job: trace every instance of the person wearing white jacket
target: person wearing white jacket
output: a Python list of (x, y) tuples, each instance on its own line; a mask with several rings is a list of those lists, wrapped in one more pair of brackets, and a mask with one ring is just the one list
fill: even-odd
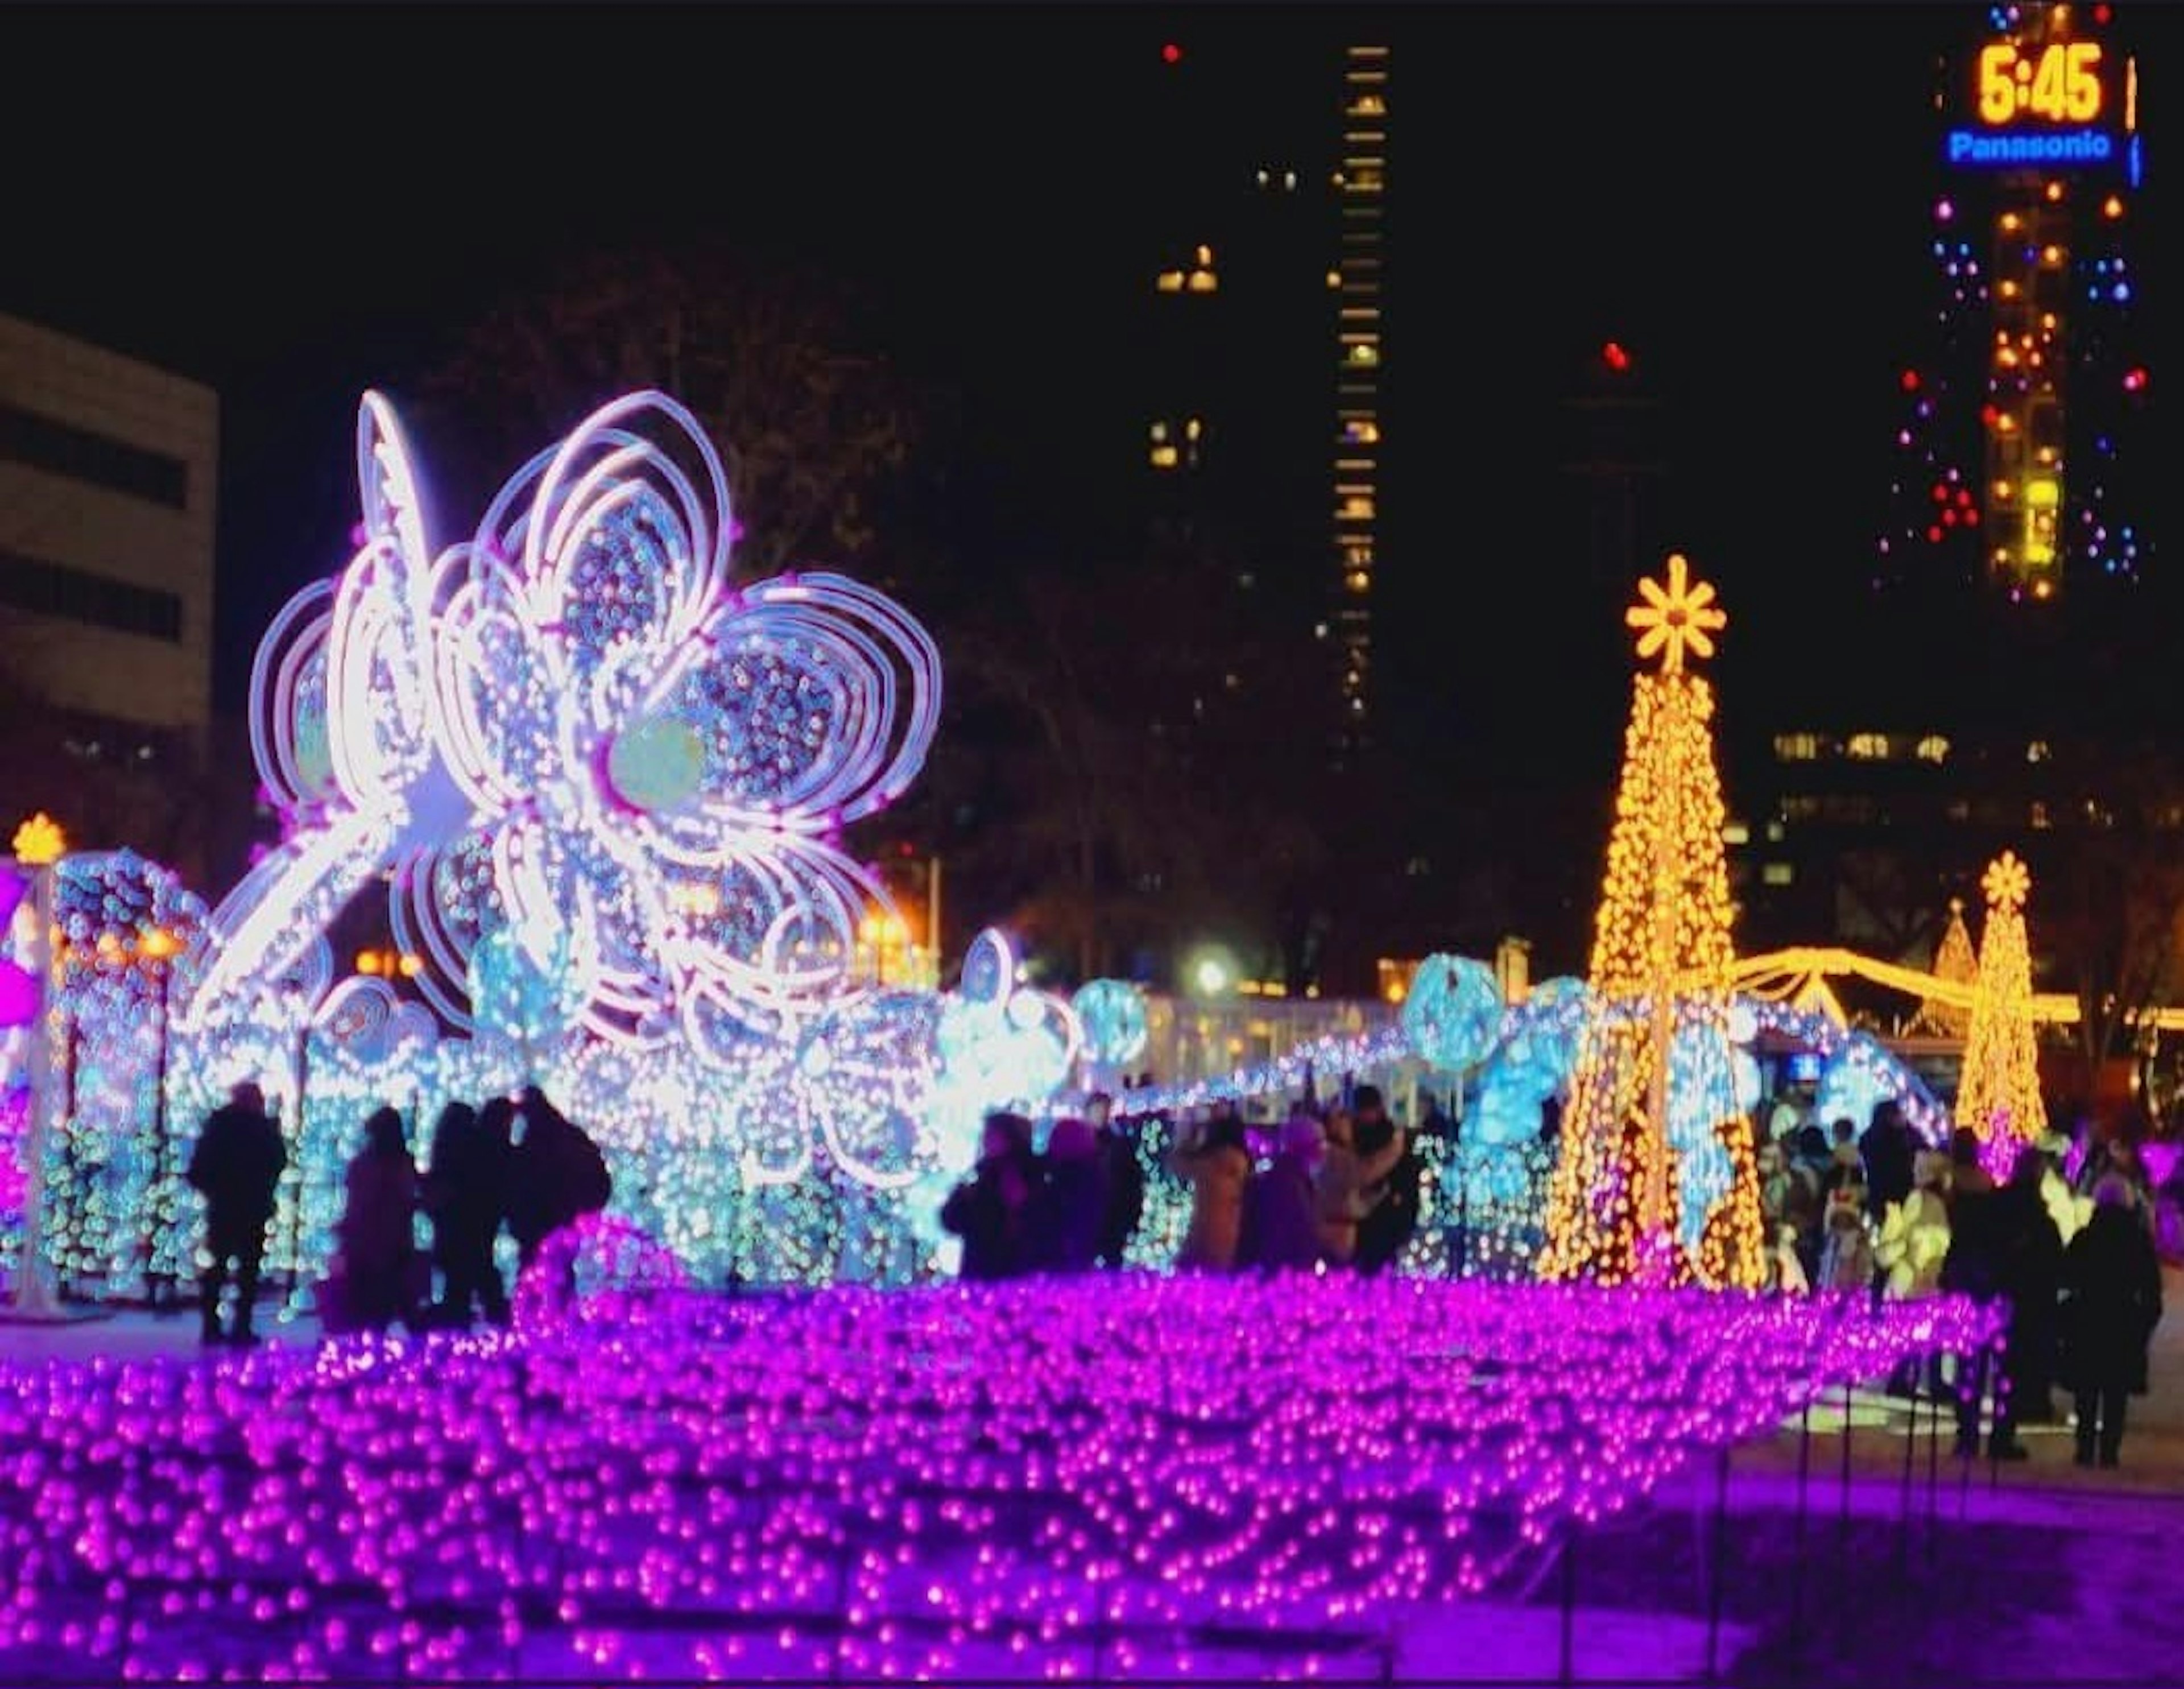
[[(1875, 1259), (1885, 1274), (1882, 1295), (1892, 1301), (1915, 1299), (1938, 1294), (1942, 1266), (1948, 1251), (1952, 1232), (1945, 1193), (1950, 1176), (1950, 1159), (1938, 1151), (1925, 1151), (1914, 1158), (1914, 1188), (1906, 1200), (1888, 1206), (1875, 1247)], [(1920, 1367), (1914, 1357), (1898, 1363), (1887, 1385), (1890, 1394), (1908, 1396), (1914, 1393)], [(1936, 1393), (1940, 1387), (1938, 1357), (1929, 1364), (1928, 1375)]]

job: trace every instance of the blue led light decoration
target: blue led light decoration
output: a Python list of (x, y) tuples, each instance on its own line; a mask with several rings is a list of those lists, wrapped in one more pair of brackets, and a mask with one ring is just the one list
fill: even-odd
[(1134, 1061), (1145, 1048), (1150, 1035), (1147, 1007), (1143, 992), (1134, 983), (1104, 978), (1089, 982), (1074, 993), (1071, 1004), (1083, 1031), (1087, 1055), (1091, 1061), (1108, 1066), (1120, 1066)]
[(1493, 969), (1476, 959), (1438, 953), (1424, 959), (1405, 999), (1401, 1016), (1403, 1030), (1419, 1056), (1435, 1068), (1455, 1073), (1471, 1067), (1484, 1057), (1499, 1034), (1506, 1004)]

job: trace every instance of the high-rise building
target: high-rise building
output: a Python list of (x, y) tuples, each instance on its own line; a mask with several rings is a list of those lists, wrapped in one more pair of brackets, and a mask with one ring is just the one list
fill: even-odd
[(1390, 125), (1390, 53), (1386, 45), (1351, 44), (1344, 49), (1342, 133), (1340, 168), (1333, 174), (1340, 217), (1337, 257), (1327, 280), (1336, 295), (1337, 433), (1334, 457), (1334, 558), (1339, 582), (1333, 619), (1339, 674), (1335, 748), (1340, 761), (1370, 744), (1373, 697), (1373, 591), (1380, 546), (1384, 282), (1386, 269), (1385, 201)]
[(2003, 847), (2033, 861), (2036, 906), (2059, 876), (2085, 872), (2084, 833), (2166, 839), (2184, 817), (2169, 775), (2141, 750), (2179, 725), (2166, 631), (2179, 585), (2159, 562), (2150, 341), (2137, 238), (2148, 161), (2139, 68), (2109, 4), (1996, 4), (1938, 62), (1928, 254), (1936, 292), (1906, 329), (1918, 349), (1901, 363), (1891, 521), (1873, 571), (1814, 614), (1816, 662), (1808, 680), (1739, 713), (1749, 727), (1731, 796), (1742, 936), (1755, 945), (1833, 940), (1917, 957), (1941, 934), (1950, 895), (1973, 896), (1982, 865)]
[[(1373, 613), (1384, 551), (1385, 324), (1390, 56), (1389, 47), (1290, 26), (1245, 31), (1217, 28), (1164, 42), (1149, 59), (1156, 88), (1140, 113), (1156, 139), (1156, 159), (1146, 195), (1160, 245), (1140, 284), (1147, 292), (1143, 449), (1156, 512), (1169, 533), (1232, 560), (1240, 635), (1260, 627), (1310, 633), (1326, 673), (1324, 733), (1330, 765), (1344, 768), (1371, 740), (1374, 710)], [(1261, 674), (1224, 662), (1214, 683), (1245, 709), (1270, 686), (1295, 687), (1295, 673)]]
[(2118, 33), (2109, 4), (1996, 4), (1968, 51), (1942, 56), (1936, 103), (1943, 129), (1930, 249), (1936, 291), (1925, 352), (1903, 367), (1893, 523), (1880, 542), (1882, 580), (1913, 585), (1984, 582), (2012, 601), (2040, 605), (2082, 585), (2136, 583), (2151, 555), (2143, 495), (2153, 467), (2145, 434), (2148, 387), (2137, 254), (2138, 196), (2145, 170), (2137, 60)]

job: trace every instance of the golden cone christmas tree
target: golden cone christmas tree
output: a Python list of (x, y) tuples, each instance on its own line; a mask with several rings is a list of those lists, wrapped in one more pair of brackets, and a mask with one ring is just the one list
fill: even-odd
[(1661, 658), (1659, 672), (1637, 674), (1588, 978), (1591, 990), (1550, 1194), (1542, 1278), (1760, 1288), (1769, 1278), (1749, 1126), (1736, 1102), (1730, 1026), (1732, 917), (1722, 837), (1724, 811), (1713, 739), (1713, 689), (1684, 662), (1713, 655), (1713, 634), (1726, 624), (1710, 584), (1690, 582), (1684, 557), (1669, 558), (1666, 584), (1646, 579), (1625, 621), (1639, 633), (1638, 658)]
[[(1937, 979), (1969, 987), (1975, 986), (1978, 978), (1978, 961), (1963, 917), (1963, 900), (1952, 897), (1948, 923), (1936, 952), (1931, 971)], [(1925, 999), (1912, 1024), (1912, 1032), (1927, 1035), (1953, 1038), (1964, 1038), (1970, 1025), (1970, 1010), (1935, 999)]]
[(2046, 1116), (2039, 1086), (2028, 939), (2025, 913), (2030, 887), (2029, 871), (2014, 853), (2006, 851), (1991, 864), (1981, 882), (1988, 902), (1977, 964), (1977, 982), (1955, 1105), (1956, 1123), (1974, 1131), (1982, 1144), (1982, 1162), (1991, 1169), (2008, 1169), (2017, 1146), (2045, 1134)]

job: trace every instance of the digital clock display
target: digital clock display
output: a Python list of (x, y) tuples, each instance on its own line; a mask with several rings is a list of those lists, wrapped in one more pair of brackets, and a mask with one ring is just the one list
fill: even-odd
[(2053, 42), (2026, 50), (2010, 42), (1992, 42), (1981, 49), (1976, 63), (1976, 109), (1981, 122), (1995, 128), (2026, 121), (2058, 124), (2090, 124), (2100, 121), (2105, 103), (2102, 45), (2096, 41)]
[(2059, 5), (2042, 28), (1986, 40), (1971, 58), (1964, 80), (1950, 79), (1958, 91), (1947, 103), (1956, 120), (1945, 138), (1945, 158), (1952, 167), (2071, 170), (2120, 166), (2134, 187), (2142, 167), (2137, 131), (2135, 70), (2129, 57), (2114, 53), (2102, 39), (2069, 39), (2060, 31), (2064, 8)]

